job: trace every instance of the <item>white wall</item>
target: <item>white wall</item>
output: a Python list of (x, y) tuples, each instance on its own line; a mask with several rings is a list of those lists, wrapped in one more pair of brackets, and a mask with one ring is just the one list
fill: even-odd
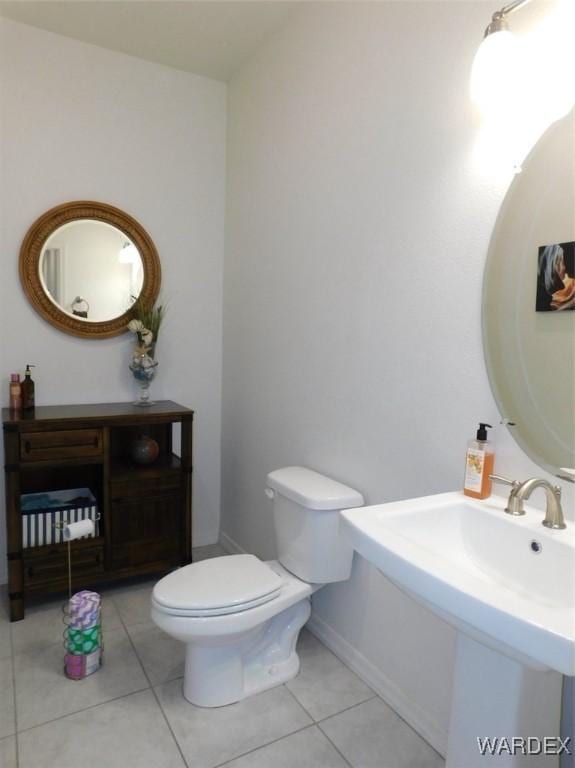
[[(222, 527), (229, 540), (263, 557), (275, 556), (271, 509), (263, 494), (266, 472), (283, 465), (304, 464), (359, 489), (370, 504), (445, 491), (461, 487), (465, 447), (481, 419), (497, 426), (499, 418), (487, 380), (481, 341), (481, 284), (490, 233), (510, 179), (509, 169), (481, 171), (475, 162), (480, 125), (468, 101), (469, 69), (495, 2), (321, 3), (307, 6), (233, 78), (229, 92), (227, 231), (224, 300), (224, 351)], [(357, 558), (351, 582), (324, 588), (314, 599), (315, 628), (354, 663), (439, 750), (446, 748), (455, 637), (451, 628), (408, 599), (367, 563)], [(496, 429), (496, 470), (519, 479), (541, 474), (500, 426)]]
[[(0, 211), (2, 222), (0, 256), (0, 366), (2, 403), (8, 404), (7, 378), (11, 371), (22, 371), (27, 362), (34, 363), (38, 405), (131, 400), (136, 393), (128, 366), (133, 339), (129, 334), (105, 341), (80, 340), (57, 331), (36, 315), (23, 294), (18, 277), (18, 251), (30, 224), (49, 207), (74, 199), (92, 199), (118, 206), (141, 222), (156, 243), (163, 269), (162, 294), (169, 306), (157, 351), (161, 371), (153, 385), (154, 398), (172, 399), (195, 410), (194, 532), (196, 545), (215, 541), (218, 534), (220, 463), (221, 337), (225, 160), (226, 92), (224, 84), (132, 58), (22, 25), (1, 20), (2, 128)], [(0, 521), (0, 581), (5, 580), (4, 512)]]

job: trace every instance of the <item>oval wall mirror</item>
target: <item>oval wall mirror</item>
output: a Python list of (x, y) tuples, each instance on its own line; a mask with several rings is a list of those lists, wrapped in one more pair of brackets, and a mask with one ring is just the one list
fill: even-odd
[(575, 482), (575, 270), (574, 263), (575, 233), (575, 110), (551, 126), (534, 148), (510, 187), (500, 211), (490, 244), (485, 272), (483, 294), (483, 341), (490, 383), (502, 416), (515, 424), (509, 427), (514, 438), (531, 459), (553, 474)]
[(138, 297), (150, 304), (157, 298), (161, 281), (160, 261), (152, 240), (143, 227), (128, 214), (110, 205), (89, 201), (76, 201), (57, 206), (43, 214), (30, 228), (23, 242), (20, 253), (20, 275), (24, 291), (37, 312), (59, 330), (85, 338), (105, 338), (121, 334), (126, 330), (132, 304)]

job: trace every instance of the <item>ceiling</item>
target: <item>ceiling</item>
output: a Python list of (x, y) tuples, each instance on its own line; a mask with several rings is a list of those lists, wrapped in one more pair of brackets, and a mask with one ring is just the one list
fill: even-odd
[(299, 3), (287, 0), (109, 0), (0, 0), (0, 15), (16, 21), (116, 51), (197, 74), (227, 81), (264, 41), (283, 25)]

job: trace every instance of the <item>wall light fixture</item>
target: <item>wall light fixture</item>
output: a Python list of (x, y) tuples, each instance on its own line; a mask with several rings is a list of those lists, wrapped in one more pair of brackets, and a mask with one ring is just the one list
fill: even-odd
[(491, 112), (506, 106), (518, 97), (517, 90), (520, 85), (523, 68), (523, 53), (521, 45), (509, 29), (505, 18), (531, 0), (515, 0), (493, 14), (492, 19), (485, 31), (484, 38), (476, 54), (472, 67), (470, 88), (472, 100), (478, 105), (483, 112)]

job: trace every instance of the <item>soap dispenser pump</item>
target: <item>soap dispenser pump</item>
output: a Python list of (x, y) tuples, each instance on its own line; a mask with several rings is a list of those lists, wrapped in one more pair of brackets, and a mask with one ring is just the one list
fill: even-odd
[(468, 441), (464, 486), (464, 494), (477, 499), (484, 499), (491, 495), (491, 483), (490, 476), (493, 472), (494, 462), (494, 452), (492, 443), (488, 439), (487, 430), (491, 425), (484, 423), (480, 423), (476, 435), (476, 439)]

